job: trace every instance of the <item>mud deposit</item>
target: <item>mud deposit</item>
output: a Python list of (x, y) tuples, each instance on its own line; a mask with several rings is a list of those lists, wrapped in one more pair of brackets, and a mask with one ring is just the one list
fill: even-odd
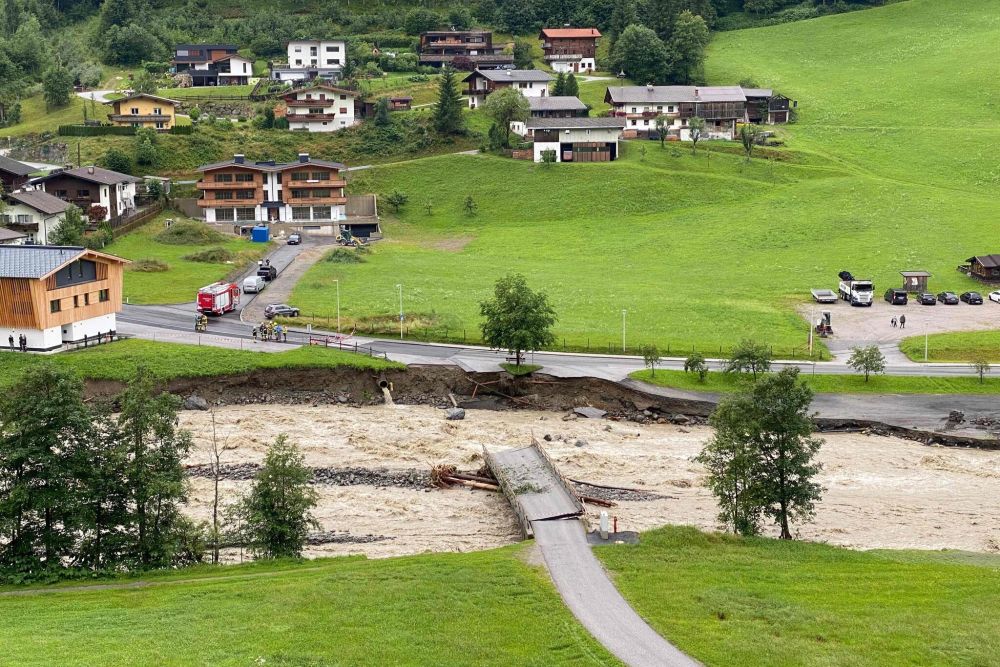
[[(223, 500), (230, 502), (246, 487), (270, 440), (285, 432), (303, 449), (307, 464), (317, 469), (321, 533), (305, 551), (310, 556), (362, 553), (374, 558), (431, 551), (466, 551), (504, 545), (521, 539), (512, 513), (500, 494), (463, 488), (426, 490), (423, 475), (435, 463), (449, 463), (470, 471), (480, 467), (482, 449), (521, 446), (537, 436), (565, 476), (582, 482), (635, 488), (642, 493), (606, 491), (588, 486), (579, 489), (588, 495), (617, 499), (618, 505), (607, 511), (618, 518), (618, 530), (644, 530), (670, 523), (716, 528), (714, 500), (701, 484), (703, 469), (691, 460), (711, 434), (709, 427), (578, 419), (563, 421), (563, 412), (469, 410), (465, 421), (446, 421), (442, 409), (417, 405), (351, 407), (344, 405), (250, 405), (218, 407), (215, 411), (219, 439), (231, 448), (222, 456), (227, 479), (221, 483)], [(824, 434), (822, 483), (827, 489), (814, 523), (796, 527), (800, 538), (859, 548), (946, 548), (1000, 552), (1000, 452), (924, 445), (909, 440), (852, 433)], [(210, 414), (186, 410), (180, 419), (194, 432), (195, 446), (187, 464), (203, 467), (209, 460)], [(196, 467), (192, 481), (191, 514), (203, 520), (209, 518), (212, 482)], [(588, 506), (589, 515), (595, 520), (601, 508)]]

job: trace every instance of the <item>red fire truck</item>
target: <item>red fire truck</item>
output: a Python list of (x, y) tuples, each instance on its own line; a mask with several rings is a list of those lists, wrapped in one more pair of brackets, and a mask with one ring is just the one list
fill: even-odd
[(240, 289), (238, 285), (228, 282), (218, 282), (199, 289), (197, 297), (197, 309), (200, 313), (221, 315), (234, 310), (239, 303), (240, 297)]

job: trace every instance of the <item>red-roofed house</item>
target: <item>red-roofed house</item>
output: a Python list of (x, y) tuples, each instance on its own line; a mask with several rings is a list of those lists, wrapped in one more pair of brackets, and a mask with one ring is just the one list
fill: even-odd
[(602, 34), (595, 28), (570, 28), (543, 28), (540, 35), (545, 60), (555, 72), (592, 72), (597, 68), (595, 59), (597, 43)]

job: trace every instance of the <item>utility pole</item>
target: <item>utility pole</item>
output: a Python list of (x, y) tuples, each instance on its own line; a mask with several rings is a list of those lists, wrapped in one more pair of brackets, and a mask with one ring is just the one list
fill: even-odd
[(404, 339), (403, 338), (403, 326), (404, 318), (403, 307), (402, 288), (402, 284), (397, 284), (396, 287), (399, 292), (399, 310), (400, 336), (400, 340)]
[(337, 317), (337, 332), (340, 333), (341, 331), (340, 301), (339, 279), (335, 279), (334, 281), (336, 284), (336, 295)]
[(622, 308), (622, 348), (623, 354), (626, 353), (626, 318), (627, 310)]

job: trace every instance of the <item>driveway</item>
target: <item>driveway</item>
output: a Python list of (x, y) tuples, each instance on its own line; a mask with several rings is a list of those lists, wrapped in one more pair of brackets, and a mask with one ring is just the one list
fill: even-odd
[[(245, 322), (257, 323), (264, 319), (264, 307), (268, 304), (289, 302), (294, 287), (309, 268), (323, 257), (324, 253), (336, 242), (333, 237), (303, 235), (302, 245), (282, 245), (267, 256), (270, 262), (278, 271), (278, 277), (269, 283), (262, 293), (255, 295), (244, 295), (240, 317)], [(246, 275), (255, 273), (255, 268)]]

